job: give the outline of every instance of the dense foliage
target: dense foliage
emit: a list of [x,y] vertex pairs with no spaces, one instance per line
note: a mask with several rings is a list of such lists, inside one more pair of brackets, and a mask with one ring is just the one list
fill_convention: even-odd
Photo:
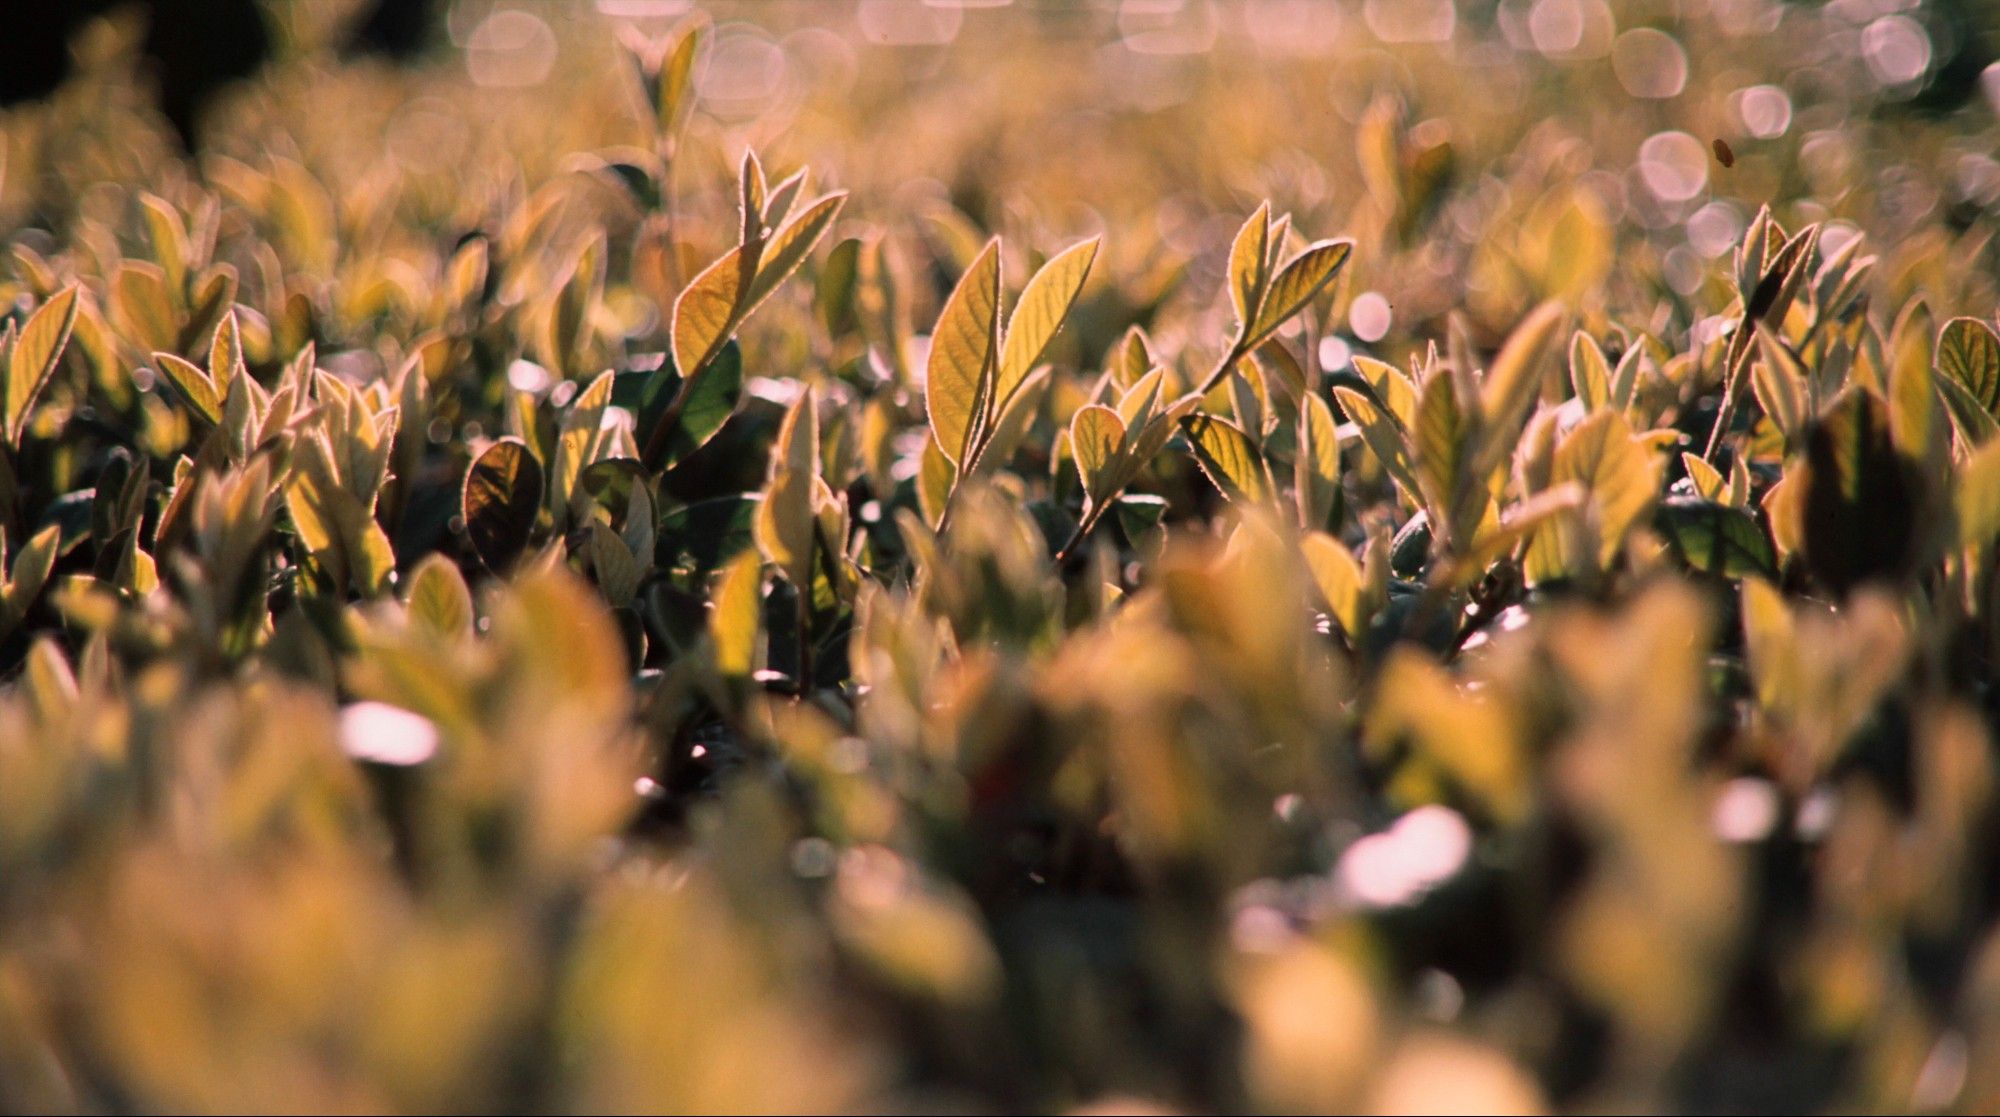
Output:
[[2000,181],[1996,25],[1970,4],[1545,1],[1316,4],[739,5],[667,20],[660,4],[450,5],[450,47],[415,68],[338,57],[342,4],[271,3],[275,59],[213,106],[189,155],[151,109],[130,20],[93,23],[67,86],[0,121],[0,1110],[1151,1110],[1966,1109],[2000,1108],[2000,875],[1994,789],[2000,643]]

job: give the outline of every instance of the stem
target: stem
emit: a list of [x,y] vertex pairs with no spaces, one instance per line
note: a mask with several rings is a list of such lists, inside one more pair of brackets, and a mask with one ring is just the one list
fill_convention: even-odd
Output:
[[810,695],[812,687],[814,651],[811,639],[811,627],[812,589],[808,586],[801,589],[796,587],[798,660],[795,687],[797,696],[803,698]]

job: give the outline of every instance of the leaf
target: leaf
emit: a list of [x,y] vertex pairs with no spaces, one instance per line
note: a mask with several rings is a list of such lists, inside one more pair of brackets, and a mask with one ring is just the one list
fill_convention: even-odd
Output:
[[798,217],[771,236],[760,254],[756,271],[742,305],[735,310],[738,322],[745,319],[790,275],[794,272],[826,233],[844,205],[847,195],[844,191],[822,196],[808,204]]
[[706,22],[698,20],[690,23],[677,37],[664,57],[655,90],[655,117],[659,133],[670,142],[679,136],[694,103],[690,94],[695,61],[706,30]]
[[236,313],[232,307],[225,311],[212,336],[208,360],[209,377],[220,394],[226,397],[232,384],[238,376],[247,375],[240,329]]
[[1366,617],[1364,611],[1368,590],[1362,566],[1349,549],[1337,539],[1321,531],[1312,531],[1301,540],[1302,553],[1308,571],[1319,594],[1328,606],[1330,614],[1350,640],[1358,640],[1365,632]]
[[458,639],[471,633],[475,617],[471,593],[458,566],[441,554],[433,553],[422,560],[409,576],[405,605],[410,620],[441,636]]
[[943,306],[932,336],[925,385],[927,411],[935,440],[947,459],[957,466],[974,449],[992,399],[995,372],[998,302],[1000,279],[999,240],[993,239],[972,263]]
[[1960,547],[1989,547],[2000,532],[2000,442],[1991,442],[1980,448],[1958,468],[1953,502],[1958,528],[1958,539]]
[[1004,408],[1040,358],[1079,295],[1099,249],[1100,238],[1091,238],[1067,249],[1047,262],[1028,283],[1008,322],[1005,339],[1000,355],[993,396],[996,408]]
[[4,413],[0,415],[0,428],[9,446],[18,446],[34,403],[57,368],[77,317],[79,288],[72,284],[47,300],[27,321],[14,340],[11,352],[7,355],[5,373]]
[[1271,498],[1271,486],[1265,464],[1255,445],[1243,431],[1226,421],[1211,415],[1195,414],[1181,420],[1181,427],[1190,439],[1198,463],[1211,482],[1230,497],[1253,503],[1263,503]]
[[707,627],[714,651],[714,663],[719,674],[728,679],[746,679],[753,671],[762,610],[762,561],[755,551],[743,551],[728,563],[715,578]]
[[1920,479],[1894,447],[1888,427],[1887,407],[1879,397],[1863,389],[1849,388],[1820,418],[1807,436],[1807,483],[1803,498],[1804,551],[1809,572],[1840,594],[1868,580],[1898,580],[1909,573],[1916,557]]
[[1552,346],[1566,312],[1559,302],[1543,302],[1516,326],[1490,364],[1484,378],[1479,409],[1482,423],[1481,444],[1475,455],[1475,472],[1483,475],[1508,458],[1539,394],[1544,357]]
[[1760,323],[1755,326],[1761,358],[1752,368],[1752,387],[1760,405],[1790,446],[1795,442],[1808,416],[1807,378],[1811,375],[1786,345]]
[[921,454],[916,486],[919,504],[925,524],[934,529],[941,523],[956,479],[956,468],[937,446],[935,439],[926,439]]
[[1557,447],[1551,474],[1553,483],[1575,482],[1584,488],[1598,528],[1598,569],[1608,566],[1620,548],[1628,531],[1646,515],[1657,495],[1657,469],[1639,445],[1620,412],[1604,411],[1589,417],[1572,430]]
[[210,426],[220,425],[223,417],[222,399],[208,373],[184,359],[169,353],[157,352],[152,354],[161,374],[170,382],[188,405]]
[[1318,241],[1302,251],[1282,268],[1271,282],[1256,315],[1254,326],[1247,332],[1246,349],[1253,348],[1309,304],[1336,276],[1352,252],[1354,241],[1347,239]]
[[1247,334],[1261,304],[1268,282],[1270,228],[1269,203],[1265,201],[1246,221],[1233,240],[1229,264],[1229,293],[1239,321]]
[[1969,450],[1985,445],[2000,431],[2000,422],[1963,383],[1947,375],[1933,378],[1934,386],[1962,446]]
[[1432,523],[1449,546],[1463,545],[1483,508],[1485,485],[1473,462],[1477,433],[1476,418],[1467,415],[1457,399],[1457,377],[1437,373],[1424,384],[1419,397],[1417,420],[1411,432],[1416,477]]
[[1337,428],[1330,406],[1318,395],[1307,395],[1302,398],[1297,430],[1297,445],[1294,474],[1295,496],[1302,529],[1321,530],[1327,526],[1339,502],[1341,457]]
[[[32,536],[13,558],[4,589],[0,589],[0,636],[4,636],[21,623],[46,584],[56,561],[61,532],[59,524],[50,524]],[[5,547],[0,544],[0,557],[4,557]]]
[[778,567],[800,592],[810,592],[814,553],[814,517],[813,500],[819,462],[819,426],[813,390],[808,386],[787,410],[773,445],[772,463],[764,497],[753,519],[753,536],[765,560]]
[[503,575],[526,546],[543,498],[543,470],[520,439],[510,436],[491,443],[470,466],[461,496],[461,514],[475,553],[491,572]]
[[1775,576],[1776,558],[1771,543],[1749,511],[1708,499],[1672,498],[1660,504],[1653,523],[1687,568],[1728,578]]
[[1684,452],[1681,456],[1684,467],[1696,493],[1705,500],[1729,503],[1724,499],[1729,484],[1715,467],[1697,455]]
[[738,310],[743,304],[752,277],[744,273],[744,249],[738,248],[727,252],[691,280],[675,301],[672,320],[672,350],[676,367],[684,377],[698,376],[720,350],[740,320]]
[[609,370],[601,373],[578,395],[562,418],[547,493],[551,512],[556,514],[560,526],[562,510],[567,506],[579,475],[594,459],[604,440],[603,419],[611,401],[615,377]]
[[1400,424],[1364,393],[1344,386],[1336,386],[1333,391],[1342,409],[1357,425],[1364,441],[1382,464],[1389,476],[1403,491],[1411,502],[1419,506],[1423,505],[1423,493],[1410,459]]
[[1939,336],[1935,358],[1936,367],[1944,376],[1964,387],[1991,416],[2000,417],[2000,338],[1984,321],[1960,316],[1946,323]]
[[1583,402],[1586,411],[1594,411],[1607,405],[1611,397],[1612,369],[1599,344],[1581,329],[1572,338],[1569,354],[1570,377],[1575,396]]
[[1116,412],[1102,404],[1091,404],[1079,409],[1072,417],[1070,427],[1071,450],[1083,488],[1093,506],[1109,498],[1116,485],[1105,483],[1117,473],[1114,469],[1127,428]]

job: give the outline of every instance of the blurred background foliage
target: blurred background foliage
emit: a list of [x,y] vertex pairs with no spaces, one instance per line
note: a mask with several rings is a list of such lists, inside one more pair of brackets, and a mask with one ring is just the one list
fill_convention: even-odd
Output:
[[843,0],[158,3],[13,14],[0,163],[0,1108],[22,1111],[1991,1111],[2000,1106],[2000,878],[1993,785],[2000,619],[2000,267],[2000,15],[1975,0]]

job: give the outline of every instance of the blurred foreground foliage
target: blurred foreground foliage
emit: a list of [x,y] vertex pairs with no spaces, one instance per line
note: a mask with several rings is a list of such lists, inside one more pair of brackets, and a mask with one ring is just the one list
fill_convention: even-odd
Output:
[[720,6],[713,18],[614,20],[554,6],[452,5],[454,52],[413,69],[334,57],[342,4],[272,4],[274,61],[217,106],[193,155],[180,155],[134,74],[130,21],[89,27],[69,86],[0,120],[0,1021],[0,1108],[26,1110],[1969,1110],[2000,1107],[2000,873],[1993,797],[2000,617],[2000,390],[1993,113],[1976,90],[1986,25],[1960,5],[1701,3],[1027,5],[1004,14],[864,0],[858,7]]

